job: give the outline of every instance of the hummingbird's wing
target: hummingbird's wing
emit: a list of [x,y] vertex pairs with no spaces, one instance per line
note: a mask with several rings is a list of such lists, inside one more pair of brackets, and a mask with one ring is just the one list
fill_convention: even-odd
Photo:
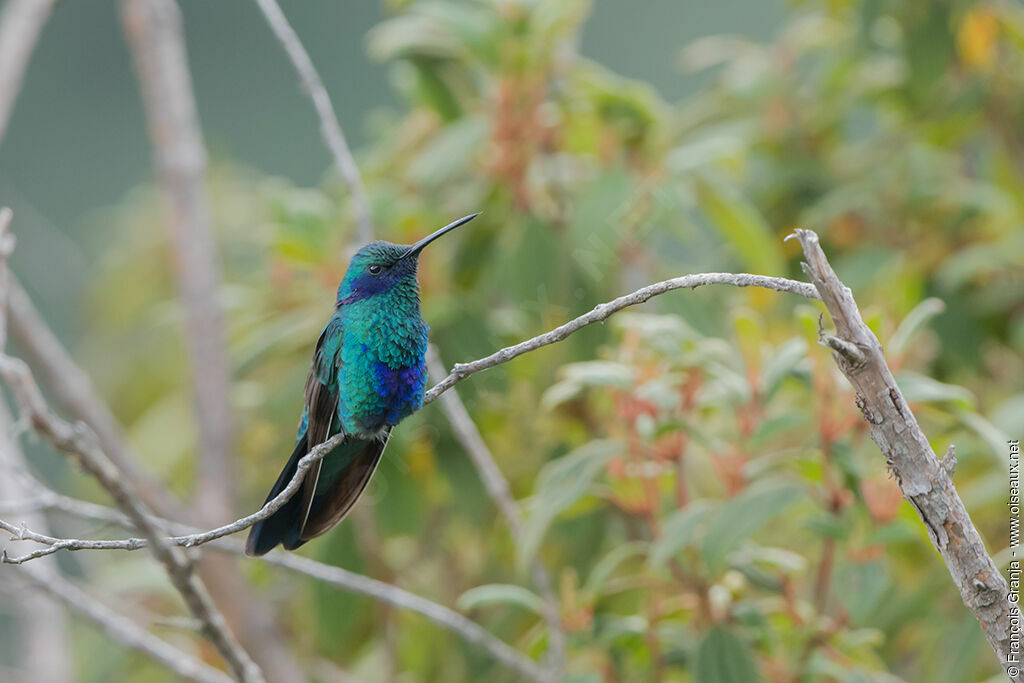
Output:
[[[339,316],[333,316],[319,336],[314,352],[312,364],[305,385],[305,409],[308,416],[306,435],[307,448],[311,449],[327,440],[332,434],[332,426],[336,419],[339,392],[338,381],[343,335],[343,325]],[[301,522],[299,528],[304,528],[311,509],[324,459],[313,464],[306,475],[301,494]]]
[[[306,385],[306,402],[294,450],[267,497],[266,503],[276,497],[294,478],[298,463],[311,449],[324,441],[330,436],[338,399],[337,382],[338,360],[343,331],[341,320],[335,315],[325,327],[318,339]],[[268,518],[256,523],[250,530],[245,551],[250,555],[262,555],[280,543],[289,551],[302,545],[300,534],[309,513],[323,460],[317,462],[305,475],[302,491],[294,496],[281,508]]]

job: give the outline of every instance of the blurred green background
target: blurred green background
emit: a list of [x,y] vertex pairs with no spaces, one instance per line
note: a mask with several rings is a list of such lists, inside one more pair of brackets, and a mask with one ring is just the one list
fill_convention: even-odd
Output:
[[[643,284],[689,272],[742,271],[801,278],[797,245],[781,241],[796,226],[818,230],[827,254],[881,340],[902,388],[938,453],[956,443],[960,494],[1001,567],[1007,562],[1007,439],[1020,437],[1024,405],[1024,7],[1012,1],[809,0],[785,4],[503,0],[282,4],[322,74],[363,171],[379,237],[405,242],[472,210],[485,215],[423,259],[424,314],[446,364],[469,360],[537,334]],[[363,506],[373,512],[304,547],[301,554],[387,580],[462,611],[516,648],[539,658],[549,640],[526,565],[538,557],[554,576],[572,681],[997,681],[1002,671],[911,507],[904,502],[828,353],[815,344],[819,307],[775,292],[708,289],[674,293],[458,385],[526,517],[526,534],[516,545],[436,405],[399,427]],[[15,270],[110,403],[151,470],[186,501],[194,490],[195,435],[178,303],[138,96],[114,3],[60,3],[40,43],[0,154],[0,201],[17,212]],[[344,187],[332,171],[308,101],[254,5],[182,1],[195,92],[212,162],[207,185],[219,242],[241,478],[238,515],[256,508],[289,452],[312,345],[328,314],[354,228]],[[486,654],[413,614],[378,609],[372,602],[256,562],[239,565],[283,629],[286,648],[310,680],[435,681],[516,680]],[[179,612],[161,575],[143,554],[76,553],[61,564],[95,593],[145,605],[131,615],[176,643],[218,660],[166,622]],[[79,680],[159,680],[165,673],[71,621]],[[55,456],[38,448],[37,473],[62,490],[103,503],[105,499]],[[54,533],[117,537],[118,531],[53,516]]]

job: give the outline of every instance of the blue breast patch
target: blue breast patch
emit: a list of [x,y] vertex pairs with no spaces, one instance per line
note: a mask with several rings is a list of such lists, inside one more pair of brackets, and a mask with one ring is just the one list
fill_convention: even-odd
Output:
[[427,378],[426,368],[421,364],[408,367],[393,368],[379,361],[374,364],[374,369],[377,391],[386,410],[384,421],[389,425],[395,425],[421,406]]

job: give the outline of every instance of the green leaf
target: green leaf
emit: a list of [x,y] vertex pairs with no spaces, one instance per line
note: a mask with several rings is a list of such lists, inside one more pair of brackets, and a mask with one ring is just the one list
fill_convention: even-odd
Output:
[[589,361],[570,364],[564,367],[563,372],[567,379],[577,382],[585,386],[597,387],[604,386],[613,386],[618,388],[627,389],[631,388],[635,378],[636,372],[635,368],[625,364],[607,361]]
[[483,142],[489,134],[489,123],[483,117],[464,117],[445,127],[440,134],[434,136],[429,144],[412,160],[408,173],[413,181],[427,185],[435,186],[450,182],[459,175],[465,173],[479,150],[484,146]]
[[566,683],[600,683],[604,680],[601,674],[597,672],[583,672],[581,673],[577,673],[571,674],[565,679]]
[[754,683],[760,680],[760,676],[749,651],[745,643],[724,627],[715,625],[707,634],[698,649],[693,679],[702,683]]
[[760,421],[750,438],[750,447],[757,447],[789,430],[806,423],[811,417],[802,409],[798,409]]
[[853,624],[861,623],[870,617],[873,611],[880,606],[890,584],[887,570],[883,562],[866,562],[840,565],[837,569],[836,582],[844,588],[835,592],[850,614]]
[[635,541],[618,546],[599,560],[592,569],[583,588],[592,595],[599,595],[606,581],[618,567],[622,563],[631,557],[643,554],[647,550],[648,546],[647,542]]
[[766,399],[771,397],[785,378],[793,373],[806,356],[807,352],[807,344],[802,338],[793,338],[784,343],[776,349],[774,356],[764,364],[760,379],[760,393]]
[[797,574],[805,571],[809,562],[803,555],[781,548],[753,545],[736,554],[742,554],[742,561],[746,563],[754,563],[768,565],[775,571]]
[[921,374],[909,371],[900,371],[895,377],[898,385],[908,403],[916,402],[931,403],[938,403],[951,402],[965,408],[971,408],[975,402],[975,396],[968,390],[959,386],[943,383]]
[[757,273],[776,275],[785,272],[785,263],[779,241],[765,220],[754,206],[727,185],[703,176],[697,180],[698,201],[702,209],[727,243],[743,267]]
[[570,364],[563,367],[560,372],[564,379],[553,385],[546,391],[541,400],[542,407],[552,408],[575,398],[587,387],[615,387],[623,389],[632,389],[636,372],[635,368],[624,364],[604,361],[591,361]]
[[577,208],[568,231],[572,259],[593,284],[603,284],[607,282],[607,275],[617,264],[617,249],[623,235],[623,220],[634,199],[636,191],[636,179],[623,169],[609,169],[583,187],[576,198]]
[[469,611],[480,607],[497,604],[514,605],[539,615],[543,612],[543,601],[538,595],[521,586],[506,584],[490,584],[472,588],[463,593],[457,600],[456,605],[461,611]]
[[653,566],[660,567],[679,551],[699,539],[699,529],[708,515],[716,506],[716,502],[705,500],[698,500],[691,503],[684,508],[677,510],[664,521],[660,537],[651,547],[650,561]]
[[522,568],[533,558],[548,528],[556,516],[571,506],[586,493],[592,481],[603,469],[606,462],[622,452],[622,444],[613,440],[596,440],[588,443],[544,467],[538,478],[537,492],[532,501],[533,511],[526,522],[522,541],[519,547],[519,562]]
[[990,456],[994,458],[1008,471],[1010,463],[1005,454],[1006,445],[1009,439],[1009,435],[998,428],[983,416],[972,411],[962,410],[957,412],[957,417],[962,424],[973,431],[986,442]]
[[945,311],[946,306],[942,300],[935,298],[929,298],[924,300],[919,304],[906,316],[890,339],[887,348],[888,353],[899,355],[906,349],[908,344],[928,323],[931,319]]
[[714,573],[722,569],[727,555],[743,540],[755,532],[765,523],[803,496],[803,488],[797,484],[783,483],[748,489],[719,508],[712,517],[703,541],[702,556],[707,565]]
[[1024,422],[1024,393],[1020,393],[1007,399],[995,407],[990,414],[990,421],[994,428],[1002,431],[1008,433],[1012,432]]
[[741,158],[749,143],[738,136],[726,133],[703,137],[693,142],[676,147],[667,154],[666,163],[671,170],[677,173],[688,173],[714,163]]

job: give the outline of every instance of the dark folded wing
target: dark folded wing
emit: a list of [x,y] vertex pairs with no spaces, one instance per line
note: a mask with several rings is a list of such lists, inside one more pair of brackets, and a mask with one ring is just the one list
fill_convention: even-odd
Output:
[[[336,420],[338,401],[338,387],[340,364],[340,352],[343,336],[341,320],[336,315],[326,325],[317,342],[312,363],[305,385],[305,405],[308,417],[306,442],[310,451],[329,438]],[[301,495],[301,517],[304,525],[310,511],[317,485],[323,459],[312,466],[305,478]]]

